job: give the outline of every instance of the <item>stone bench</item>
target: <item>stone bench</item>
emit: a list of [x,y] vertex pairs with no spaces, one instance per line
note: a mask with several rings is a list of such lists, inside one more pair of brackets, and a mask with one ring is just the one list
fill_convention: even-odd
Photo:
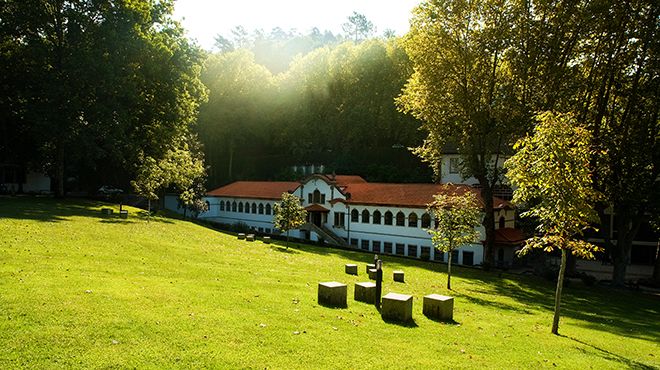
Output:
[[246,236],[246,240],[251,242],[255,240],[255,235],[253,234],[249,234]]
[[113,213],[113,209],[109,208],[102,208],[101,211],[102,214],[105,215],[112,215]]
[[355,264],[346,264],[345,267],[345,273],[348,274],[354,275],[358,275],[358,266]]
[[404,271],[396,270],[398,271],[393,271],[393,280],[396,282],[405,282],[405,276]]
[[238,233],[237,238],[240,240],[242,240],[246,238],[246,235],[243,233]]
[[376,280],[377,273],[377,269],[375,268],[373,268],[368,270],[368,275],[370,280]]
[[361,282],[355,283],[354,296],[354,300],[368,303],[373,304],[375,299],[376,284],[371,282]]
[[271,237],[267,236],[265,236],[262,238],[262,242],[266,244],[270,244],[271,242]]
[[347,285],[337,282],[323,282],[318,284],[318,303],[322,305],[328,306],[339,307],[347,307]]
[[121,210],[119,214],[120,218],[125,219],[129,218],[128,217],[128,211],[126,210]]
[[431,319],[435,319],[445,321],[453,321],[453,314],[454,298],[452,297],[435,294],[431,294],[424,297],[423,302],[423,314]]
[[376,269],[376,265],[374,264],[368,264],[367,263],[365,272],[368,273],[370,269]]
[[412,321],[412,313],[413,297],[409,295],[394,293],[389,293],[382,297],[381,314],[383,319],[396,320],[394,321],[407,322]]

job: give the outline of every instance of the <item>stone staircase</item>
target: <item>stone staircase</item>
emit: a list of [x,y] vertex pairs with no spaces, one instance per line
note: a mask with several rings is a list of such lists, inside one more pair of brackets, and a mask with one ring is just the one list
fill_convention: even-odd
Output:
[[312,223],[306,223],[300,227],[300,230],[304,230],[314,232],[321,238],[325,240],[328,243],[332,245],[344,247],[348,247],[348,243],[342,238],[329,229],[323,226],[318,226]]

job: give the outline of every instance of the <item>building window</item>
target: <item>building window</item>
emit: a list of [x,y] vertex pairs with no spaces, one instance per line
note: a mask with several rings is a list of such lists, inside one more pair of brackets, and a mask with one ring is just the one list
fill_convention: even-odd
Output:
[[458,262],[458,251],[453,251],[449,252],[451,255],[451,260],[452,264],[457,264]]
[[474,263],[474,252],[470,251],[463,251],[463,265],[472,266]]
[[320,201],[323,205],[325,202],[325,194],[321,194],[321,201]]
[[421,227],[424,228],[429,228],[431,223],[431,219],[429,214],[428,213],[424,213],[421,218]]
[[387,254],[392,254],[392,243],[390,242],[385,242],[383,243],[384,249],[384,253]]
[[408,217],[408,226],[411,227],[417,227],[418,222],[418,218],[416,214],[413,212],[411,212]]
[[373,212],[372,219],[372,223],[375,224],[381,224],[381,213],[377,210]]
[[237,205],[236,201],[233,201],[232,204],[232,212],[236,212],[237,210]]
[[372,251],[376,253],[382,253],[381,248],[381,242],[379,241],[373,241],[372,244]]
[[405,226],[405,216],[403,212],[399,211],[396,216],[396,226]]
[[205,202],[207,207],[207,211],[210,211],[211,210],[211,206],[209,201],[207,201]]
[[460,158],[450,158],[449,167],[449,173],[452,174],[458,174],[460,171]]
[[369,250],[369,240],[361,240],[361,249],[364,250]]
[[334,215],[334,225],[335,227],[344,228],[345,224],[345,213],[341,212],[335,212]]
[[408,245],[407,256],[412,257],[417,257],[417,246],[415,245]]
[[387,210],[384,216],[384,224],[387,225],[392,225],[393,220],[393,216],[391,212]]
[[317,188],[313,193],[313,203],[321,203],[321,194],[319,190]]
[[271,213],[271,206],[270,204],[266,204],[265,209],[265,211],[266,215],[270,215]]
[[229,212],[231,208],[231,205],[229,201],[228,202],[227,200],[225,205],[226,211],[228,211]]
[[350,245],[356,247],[358,246],[358,239],[352,238],[350,240]]
[[396,249],[395,254],[403,256],[404,254],[405,256],[405,245],[401,243],[396,243]]
[[351,222],[358,222],[359,214],[359,212],[355,209],[354,208],[351,212]]
[[252,203],[251,210],[252,213],[255,214],[257,213],[257,205],[256,203]]
[[271,233],[271,229],[270,228],[266,228],[265,231],[268,235],[269,234]]
[[245,205],[245,213],[250,213],[250,203],[246,202]]
[[424,260],[429,260],[430,258],[430,247],[426,246],[422,246],[421,249],[420,258]]
[[258,207],[258,213],[260,214],[264,214],[264,207],[263,203],[260,203]]
[[434,256],[435,261],[439,261],[444,262],[444,252],[440,251],[441,250],[436,250]]
[[261,234],[263,232],[263,228],[261,227],[259,227],[258,230]]
[[222,201],[220,203],[220,211],[224,211],[225,209],[225,203],[226,202]]
[[311,204],[313,203],[313,197],[312,193],[309,193],[308,196],[308,203]]
[[505,223],[506,221],[504,216],[500,216],[499,221],[499,228],[501,229],[505,228]]
[[370,217],[369,211],[365,209],[365,210],[362,211],[362,223],[369,223],[369,215]]

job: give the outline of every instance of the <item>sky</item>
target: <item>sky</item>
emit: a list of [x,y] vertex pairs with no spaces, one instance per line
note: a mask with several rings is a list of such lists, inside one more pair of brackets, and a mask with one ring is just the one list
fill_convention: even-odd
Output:
[[258,28],[268,31],[277,26],[285,30],[295,29],[301,33],[308,33],[314,26],[322,31],[329,30],[336,34],[342,33],[341,26],[354,11],[365,15],[374,25],[379,36],[387,29],[393,29],[398,36],[408,32],[411,10],[421,1],[418,0],[258,0],[176,0],[174,18],[180,21],[187,32],[188,37],[196,40],[204,49],[212,49],[215,35],[220,34],[226,37],[231,36],[231,29],[240,25],[251,31]]

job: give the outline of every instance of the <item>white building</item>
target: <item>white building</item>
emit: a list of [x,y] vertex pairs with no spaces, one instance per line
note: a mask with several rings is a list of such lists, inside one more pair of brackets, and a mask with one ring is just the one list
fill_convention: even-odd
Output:
[[[273,207],[284,191],[297,195],[308,212],[308,223],[296,231],[292,231],[291,235],[306,240],[317,241],[322,240],[328,244],[355,248],[379,254],[389,254],[441,261],[446,261],[447,255],[435,252],[427,230],[433,221],[426,208],[436,194],[449,191],[477,191],[467,185],[434,184],[369,183],[359,176],[312,175],[299,182],[238,181],[208,192],[206,198],[210,211],[200,214],[200,219],[226,224],[244,223],[258,232],[269,234],[277,233],[273,225]],[[522,239],[520,232],[514,228],[515,212],[507,201],[495,197],[494,204],[496,215],[496,234],[501,244],[495,255],[499,259],[512,259],[513,249]],[[482,264],[483,258],[483,244],[462,246],[453,256],[453,263],[468,265]],[[168,196],[165,200],[165,207],[178,212],[176,197]],[[483,227],[479,227],[483,238]]]

